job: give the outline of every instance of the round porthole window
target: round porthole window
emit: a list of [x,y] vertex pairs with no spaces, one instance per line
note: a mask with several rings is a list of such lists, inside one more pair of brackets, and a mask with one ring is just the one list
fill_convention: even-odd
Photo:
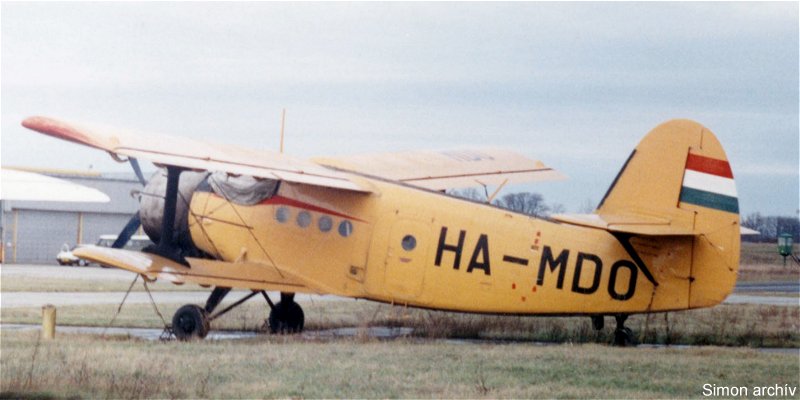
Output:
[[351,235],[353,230],[353,226],[351,222],[346,220],[344,221],[343,221],[339,224],[338,229],[339,234],[343,237],[347,237]]
[[303,211],[298,214],[296,221],[298,225],[299,226],[303,228],[308,227],[311,223],[311,217],[310,213],[306,211]]
[[402,238],[401,244],[402,248],[407,251],[412,251],[416,246],[416,240],[414,236],[410,235],[407,235]]
[[276,210],[275,214],[275,218],[278,222],[283,223],[287,222],[289,220],[290,216],[290,212],[288,208],[286,207],[278,207]]
[[332,225],[333,223],[331,218],[327,216],[322,216],[318,221],[318,227],[321,232],[328,232],[332,229]]

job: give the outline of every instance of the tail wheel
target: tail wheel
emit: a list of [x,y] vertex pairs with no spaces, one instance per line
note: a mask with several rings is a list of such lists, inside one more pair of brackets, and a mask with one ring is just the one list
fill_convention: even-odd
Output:
[[178,340],[184,341],[204,338],[208,334],[209,328],[209,322],[207,312],[200,306],[192,304],[188,304],[179,308],[174,315],[172,321],[172,329]]
[[271,333],[276,334],[286,334],[302,332],[304,325],[304,314],[302,308],[295,301],[281,301],[275,305],[270,314],[267,322]]

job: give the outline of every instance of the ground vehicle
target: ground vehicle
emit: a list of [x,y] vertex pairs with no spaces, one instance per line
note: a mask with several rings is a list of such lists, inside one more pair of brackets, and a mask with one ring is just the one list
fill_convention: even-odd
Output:
[[85,246],[85,244],[80,244],[70,247],[66,242],[62,246],[61,251],[56,255],[56,259],[59,265],[66,266],[64,265],[77,266],[85,266],[89,264],[89,262],[85,260],[80,259],[72,254],[72,251],[81,246]]
[[[88,246],[88,244],[78,244],[70,248],[68,244],[64,243],[60,252],[56,255],[56,259],[59,265],[80,266],[88,266],[90,263],[86,260],[80,259],[73,254],[72,251],[80,247]],[[139,250],[154,243],[145,235],[134,235],[124,248],[130,250]],[[111,247],[117,238],[117,235],[109,234],[99,236],[95,245],[103,247]]]
[[[140,250],[149,245],[153,244],[149,237],[145,235],[133,235],[130,240],[124,247],[125,249],[130,250]],[[116,240],[118,236],[114,234],[106,234],[104,235],[100,235],[96,244],[96,246],[107,247],[111,247]]]

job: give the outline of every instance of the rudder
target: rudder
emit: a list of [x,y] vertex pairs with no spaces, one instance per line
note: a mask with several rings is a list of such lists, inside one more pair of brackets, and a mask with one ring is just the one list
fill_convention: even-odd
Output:
[[732,290],[735,284],[739,260],[740,235],[738,198],[732,172],[724,150],[713,133],[700,124],[689,120],[672,120],[658,126],[645,136],[630,156],[595,212],[604,221],[624,221],[618,227],[608,229],[626,232],[625,221],[632,221],[629,232],[637,234],[668,235],[693,235],[689,308],[711,306],[722,301]]

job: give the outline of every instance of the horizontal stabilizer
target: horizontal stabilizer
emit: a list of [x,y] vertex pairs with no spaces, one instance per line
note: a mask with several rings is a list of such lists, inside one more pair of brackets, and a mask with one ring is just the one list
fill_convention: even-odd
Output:
[[642,235],[673,236],[691,235],[696,234],[690,229],[676,225],[667,219],[647,216],[635,215],[609,215],[587,214],[558,214],[551,217],[554,220],[570,224],[602,229],[612,232],[626,233]]

